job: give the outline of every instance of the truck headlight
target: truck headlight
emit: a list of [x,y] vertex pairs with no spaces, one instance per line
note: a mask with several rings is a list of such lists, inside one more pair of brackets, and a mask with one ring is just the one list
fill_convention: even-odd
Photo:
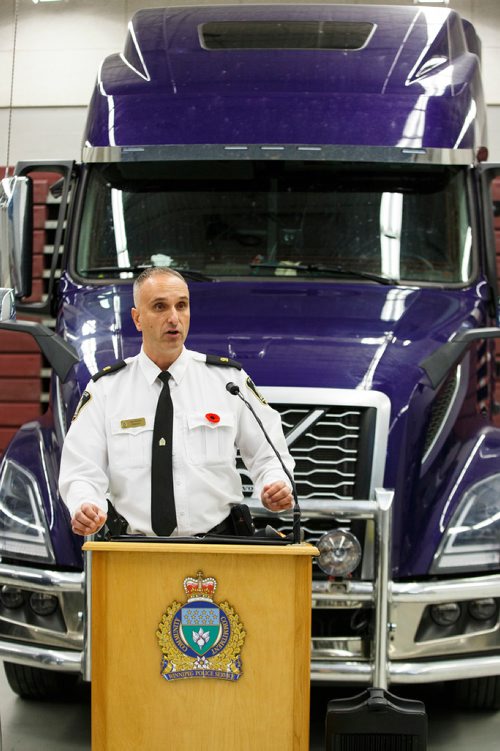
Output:
[[431,568],[431,573],[446,573],[493,570],[500,570],[500,475],[494,475],[479,482],[467,491],[449,523]]
[[41,495],[35,477],[27,470],[10,459],[5,459],[0,475],[0,554],[6,557],[23,558],[55,562],[55,558],[45,520]]

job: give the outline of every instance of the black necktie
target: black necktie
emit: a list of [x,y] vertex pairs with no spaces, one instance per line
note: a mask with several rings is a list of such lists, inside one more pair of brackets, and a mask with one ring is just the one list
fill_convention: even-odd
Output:
[[151,502],[152,530],[159,536],[169,536],[177,526],[173,485],[172,460],[173,408],[169,386],[170,372],[164,371],[157,376],[163,383],[156,410],[153,435],[151,481]]

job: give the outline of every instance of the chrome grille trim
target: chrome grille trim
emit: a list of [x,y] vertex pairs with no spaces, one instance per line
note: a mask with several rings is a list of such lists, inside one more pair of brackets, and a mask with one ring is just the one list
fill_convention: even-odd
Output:
[[299,411],[305,415],[305,418],[301,422],[291,430],[286,429],[292,428],[292,424],[287,422],[287,415],[293,410],[288,410],[282,413],[282,421],[283,427],[287,435],[286,436],[287,444],[289,445],[294,442],[301,433],[304,428],[307,428],[311,425],[323,414],[325,410],[314,410],[308,414],[306,409]]
[[[390,413],[390,400],[385,394],[376,391],[289,387],[258,387],[271,406],[279,405],[288,445],[296,461],[295,477],[299,492],[299,500],[311,502],[318,500],[318,515],[329,502],[354,500],[355,469],[361,436],[360,420],[362,412],[368,408],[375,408],[372,463],[369,485],[363,497],[373,498],[375,487],[383,486]],[[332,474],[332,481],[324,484],[321,475]],[[329,435],[334,430],[341,431],[340,435]],[[320,451],[328,456],[317,456]],[[296,445],[299,441],[307,445]],[[313,482],[314,474],[318,480]],[[325,515],[330,513],[324,509]]]

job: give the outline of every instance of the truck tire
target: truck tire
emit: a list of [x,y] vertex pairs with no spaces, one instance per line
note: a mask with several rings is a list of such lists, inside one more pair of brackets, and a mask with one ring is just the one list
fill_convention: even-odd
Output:
[[70,701],[76,694],[75,688],[80,684],[80,674],[66,673],[31,667],[13,663],[4,662],[4,668],[8,683],[13,692],[23,698],[46,701],[55,700]]
[[487,677],[477,678],[457,681],[454,687],[454,694],[455,704],[464,709],[493,710],[500,710],[500,676],[489,676]]

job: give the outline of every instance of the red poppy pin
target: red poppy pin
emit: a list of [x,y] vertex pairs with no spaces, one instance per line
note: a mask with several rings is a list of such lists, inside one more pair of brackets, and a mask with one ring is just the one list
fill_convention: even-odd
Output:
[[219,423],[220,421],[220,416],[215,413],[206,413],[205,417],[210,423],[215,424]]

